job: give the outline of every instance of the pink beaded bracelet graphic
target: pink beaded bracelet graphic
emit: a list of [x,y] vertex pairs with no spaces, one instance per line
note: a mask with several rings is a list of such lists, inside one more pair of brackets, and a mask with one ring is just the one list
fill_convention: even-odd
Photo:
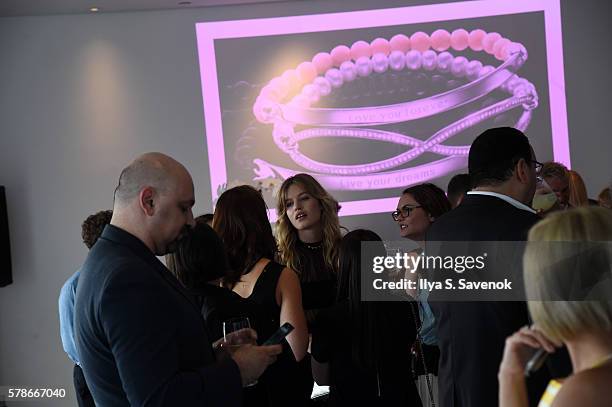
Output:
[[[469,127],[501,113],[521,106],[524,110],[514,127],[525,130],[531,119],[531,111],[537,107],[538,97],[534,85],[515,74],[527,60],[527,51],[523,45],[502,37],[499,33],[487,33],[482,30],[467,31],[459,28],[451,33],[445,30],[438,30],[429,35],[420,31],[408,37],[400,33],[389,40],[378,38],[371,42],[357,41],[350,47],[341,44],[330,51],[316,54],[311,61],[299,64],[296,69],[286,71],[263,87],[253,107],[254,116],[262,123],[273,124],[273,138],[278,147],[290,156],[296,164],[325,178],[328,185],[333,185],[338,189],[371,189],[371,179],[350,183],[356,188],[349,188],[341,177],[397,175],[398,171],[389,171],[406,163],[428,151],[448,157],[427,164],[439,169],[431,178],[465,167],[469,146],[445,146],[440,144]],[[381,74],[389,70],[398,72],[404,70],[448,73],[468,81],[465,85],[434,96],[389,105],[352,108],[317,108],[312,106],[336,89],[360,77],[366,77],[374,73]],[[386,160],[358,165],[336,165],[314,161],[299,151],[299,141],[319,137],[348,137],[390,142],[411,147],[408,151]],[[511,94],[508,98],[476,112],[445,127],[424,141],[396,133],[359,127],[404,122],[434,116],[478,99],[496,89]],[[502,62],[497,68],[485,66],[478,60],[470,61],[462,56],[455,57],[446,50],[462,51],[469,48],[474,51],[484,51]],[[297,172],[255,159],[257,178],[268,177],[277,174],[285,177]],[[421,178],[415,173],[423,174],[424,166],[399,170],[398,185],[389,186],[386,182],[381,188],[400,186],[406,179]],[[316,126],[299,132],[294,131],[296,125]]]

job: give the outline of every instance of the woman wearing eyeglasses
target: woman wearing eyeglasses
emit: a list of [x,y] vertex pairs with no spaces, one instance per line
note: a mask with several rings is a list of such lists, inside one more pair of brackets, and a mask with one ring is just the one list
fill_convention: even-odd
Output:
[[[398,224],[401,237],[416,242],[420,248],[412,253],[418,255],[423,249],[427,230],[438,217],[451,210],[451,205],[443,190],[431,183],[425,183],[410,187],[404,190],[398,202],[397,210],[392,213],[392,217]],[[434,404],[439,406],[438,399],[437,372],[439,355],[435,325],[435,318],[427,301],[428,291],[417,291],[409,293],[417,299],[418,310],[413,308],[413,316],[419,328],[414,349],[415,359],[413,363],[413,372],[418,378],[418,387],[425,407]],[[414,273],[406,273],[413,277],[418,276],[418,270]]]

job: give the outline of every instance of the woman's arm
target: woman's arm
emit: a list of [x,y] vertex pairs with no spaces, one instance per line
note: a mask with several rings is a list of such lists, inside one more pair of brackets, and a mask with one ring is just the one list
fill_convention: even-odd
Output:
[[313,377],[318,386],[326,386],[330,384],[329,373],[329,363],[321,363],[317,361],[313,356],[311,359],[311,368]]
[[514,374],[503,373],[500,371],[498,375],[499,387],[499,407],[528,407],[529,404],[525,379],[522,373],[520,375]]
[[280,325],[288,322],[295,328],[286,338],[292,350],[297,361],[302,360],[306,354],[309,340],[305,315],[302,306],[302,300],[300,284],[297,274],[289,268],[285,268],[282,272],[276,290],[276,296],[281,308],[280,319]]

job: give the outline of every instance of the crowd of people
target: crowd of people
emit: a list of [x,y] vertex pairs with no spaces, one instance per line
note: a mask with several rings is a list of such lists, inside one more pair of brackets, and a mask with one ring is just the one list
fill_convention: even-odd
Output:
[[[367,241],[381,257],[389,252],[376,231],[361,229],[347,231],[340,226],[338,201],[310,174],[298,174],[284,180],[277,195],[277,220],[273,232],[261,192],[246,184],[222,192],[212,214],[193,217],[195,198],[192,177],[182,164],[162,153],[147,153],[133,160],[120,174],[112,209],[89,216],[82,225],[83,240],[90,251],[82,267],[66,283],[60,292],[60,331],[64,349],[74,364],[74,380],[79,406],[414,406],[479,407],[608,405],[602,396],[612,381],[612,300],[434,301],[427,289],[410,289],[406,301],[364,301],[362,286],[362,244]],[[402,192],[388,222],[397,223],[398,239],[408,239],[417,246],[410,255],[418,256],[427,250],[427,241],[526,241],[523,270],[527,298],[542,298],[568,272],[585,281],[597,274],[597,283],[612,280],[612,258],[609,243],[571,257],[571,261],[551,245],[547,251],[527,245],[532,242],[612,242],[612,185],[603,189],[596,199],[590,199],[580,174],[557,162],[539,163],[527,137],[517,129],[504,127],[485,130],[470,146],[467,174],[455,175],[445,191],[431,182],[410,186]],[[525,379],[526,364],[537,349],[550,354],[543,368]],[[294,328],[279,344],[265,342],[286,322]],[[238,318],[248,321],[248,326],[230,333],[224,329],[224,322]],[[313,383],[330,386],[328,396],[311,399]],[[417,277],[422,270],[405,270],[407,276]]]

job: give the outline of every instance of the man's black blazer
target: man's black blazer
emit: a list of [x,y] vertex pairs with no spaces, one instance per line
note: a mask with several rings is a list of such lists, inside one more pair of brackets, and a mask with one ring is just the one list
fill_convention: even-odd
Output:
[[[436,320],[437,334],[440,348],[439,385],[440,407],[493,407],[498,405],[498,383],[497,374],[503,354],[505,339],[521,327],[529,323],[528,310],[525,302],[440,302],[430,301]],[[469,194],[458,207],[437,219],[428,230],[426,241],[526,241],[528,230],[540,219],[535,214],[516,207],[498,197]],[[543,383],[537,383],[533,393],[541,395]]]
[[231,358],[216,362],[198,306],[165,267],[137,237],[109,224],[91,250],[82,268],[76,295],[75,312],[75,331],[76,343],[86,380],[97,405],[102,407],[139,406],[240,406],[242,397],[241,382],[238,366]]

